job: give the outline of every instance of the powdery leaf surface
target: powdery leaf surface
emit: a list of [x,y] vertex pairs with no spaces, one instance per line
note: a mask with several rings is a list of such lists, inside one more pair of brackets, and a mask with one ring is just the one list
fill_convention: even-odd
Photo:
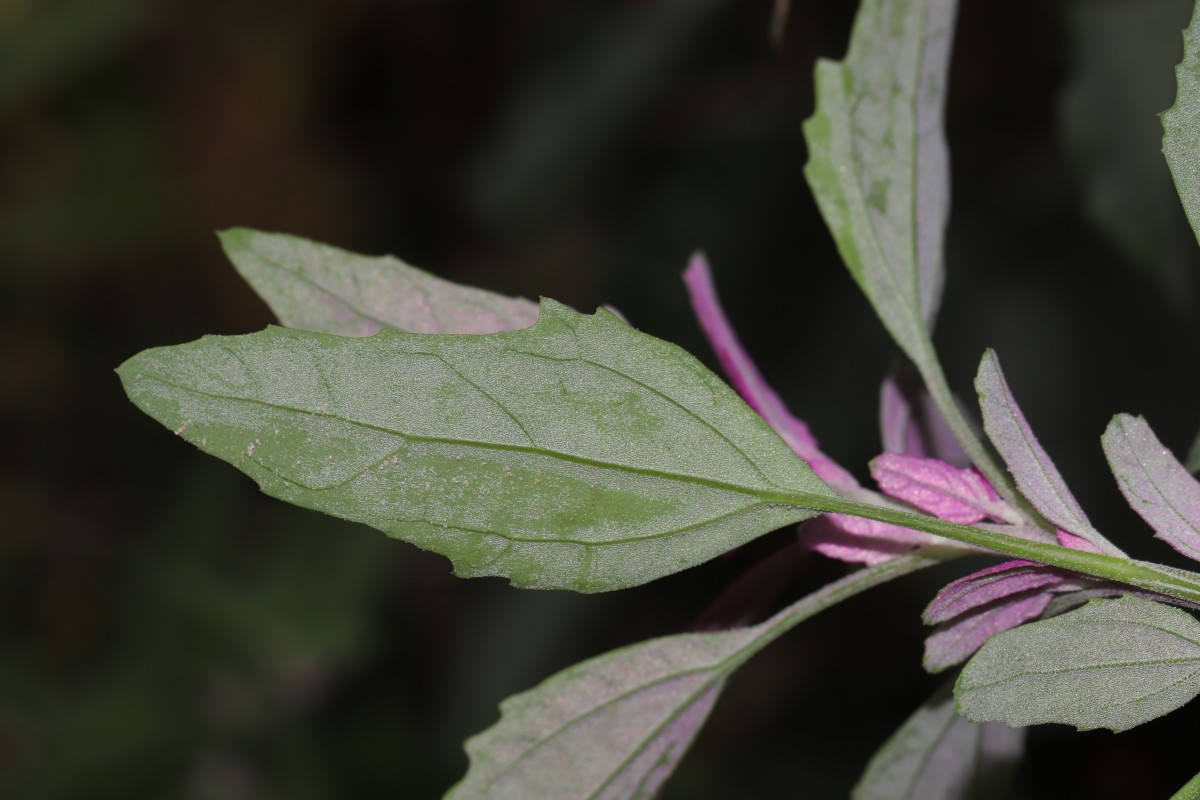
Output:
[[1121,490],[1133,509],[1155,530],[1157,536],[1191,559],[1200,561],[1200,484],[1158,439],[1144,418],[1121,414],[1111,421],[1102,438],[1104,451]]
[[843,62],[819,61],[816,72],[817,107],[803,128],[811,156],[804,172],[845,263],[895,340],[918,365],[930,357],[925,343],[939,303],[943,280],[942,242],[948,207],[948,155],[942,127],[947,65],[955,14],[954,0],[867,0],[858,11],[847,54]]
[[994,351],[988,350],[982,359],[975,382],[986,432],[1013,476],[1022,495],[1051,523],[1092,542],[1110,554],[1123,555],[1094,528],[1066,485],[1061,475],[1035,436],[1007,384]]
[[807,494],[832,492],[716,375],[678,347],[637,332],[606,311],[585,316],[546,300],[537,326],[519,331],[481,336],[409,334],[386,329],[371,338],[349,338],[276,327],[245,336],[204,338],[190,344],[148,350],[120,366],[119,373],[131,400],[170,430],[251,475],[266,493],[298,505],[357,521],[450,557],[459,576],[505,575],[519,586],[601,591],[636,585],[705,561],[764,533],[806,518],[813,513],[790,504]]
[[284,326],[348,336],[369,336],[384,328],[424,333],[480,334],[519,329],[533,325],[539,316],[537,303],[449,282],[410,266],[391,256],[367,257],[298,237],[237,228],[219,234],[225,252],[243,277],[268,304]]
[[857,593],[932,562],[910,557],[853,573],[800,600],[756,626],[723,632],[685,634],[653,640],[602,655],[564,670],[533,689],[503,701],[500,721],[465,744],[471,762],[466,777],[446,795],[449,800],[525,800],[529,798],[553,798],[557,800],[647,800],[656,794],[698,732],[729,675],[749,657],[796,624]]
[[1079,609],[1052,618],[1018,627],[991,638],[965,667],[956,684],[955,693],[959,712],[972,721],[998,721],[1014,727],[1046,723],[1070,724],[1081,730],[1104,728],[1121,731],[1162,716],[1190,701],[1200,690],[1200,624],[1190,614],[1163,604],[1130,595],[1114,600],[1094,600]]
[[1162,149],[1192,229],[1200,241],[1200,10],[1197,10],[1185,31],[1183,59],[1176,67],[1177,96],[1174,105],[1161,115],[1164,133]]
[[925,512],[940,518],[965,524],[972,524],[986,518],[1019,523],[1020,517],[1000,499],[982,475],[972,468],[958,468],[937,459],[892,453],[886,453],[872,460],[870,467],[872,476],[883,491],[889,496],[906,502]]
[[977,800],[984,798],[1011,798],[1012,774],[1024,750],[1025,731],[994,723],[973,723],[956,714],[950,682],[940,689],[910,717],[876,753],[852,793],[853,800]]

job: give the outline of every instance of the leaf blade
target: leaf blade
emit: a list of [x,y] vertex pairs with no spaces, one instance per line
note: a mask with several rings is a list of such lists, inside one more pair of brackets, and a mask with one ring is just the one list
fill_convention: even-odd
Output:
[[1191,700],[1200,690],[1200,623],[1182,610],[1130,595],[1114,600],[1094,600],[1079,609],[999,634],[988,641],[964,668],[954,690],[960,713],[974,721],[998,721],[1013,726],[1052,723],[1070,724],[1081,730],[1107,728],[1119,732],[1163,715]]
[[948,210],[948,155],[942,127],[947,65],[955,13],[954,0],[911,0],[904,2],[864,2],[858,13],[847,56],[842,62],[818,61],[816,76],[818,102],[814,114],[803,126],[811,157],[804,172],[846,265],[899,345],[920,366],[928,359],[927,329],[932,327],[943,284],[942,241]]
[[1009,797],[1012,772],[1024,749],[1024,731],[995,723],[973,723],[959,716],[955,710],[952,691],[953,682],[947,682],[914,712],[874,755],[852,793],[853,800],[963,800],[970,797]]
[[1192,230],[1200,241],[1200,36],[1200,10],[1196,10],[1183,34],[1184,44],[1183,59],[1176,67],[1177,94],[1175,103],[1161,115],[1163,127],[1162,149]]
[[[910,556],[862,569],[800,600],[756,626],[714,633],[689,633],[652,640],[614,651],[567,668],[533,689],[506,699],[501,705],[502,716],[496,724],[468,740],[466,748],[471,760],[466,776],[447,794],[447,800],[553,797],[565,800],[600,798],[650,798],[664,782],[699,729],[727,678],[746,660],[794,625],[857,593],[934,562]],[[666,742],[658,734],[668,732]]]
[[995,352],[989,349],[982,358],[975,382],[986,432],[1013,476],[1022,495],[1051,523],[1086,539],[1111,554],[1123,555],[1094,528],[1048,455],[1035,436],[1005,379]]
[[1200,560],[1200,484],[1158,439],[1144,418],[1121,414],[1113,418],[1101,439],[1104,451],[1121,490],[1133,509],[1155,530],[1155,535],[1192,560]]
[[605,311],[589,317],[547,300],[534,328],[484,336],[410,334],[387,330],[372,338],[351,338],[280,328],[240,337],[207,337],[189,345],[145,351],[118,369],[131,399],[165,426],[250,475],[271,496],[368,525],[449,557],[463,576],[501,575],[521,586],[599,591],[636,585],[714,557],[746,540],[813,515],[786,502],[797,494],[831,492],[729,388],[680,348],[639,333]]
[[267,233],[245,228],[234,228],[218,233],[223,249],[237,270],[272,309],[284,326],[349,336],[370,336],[382,328],[428,333],[485,334],[528,327],[537,320],[538,304],[447,281],[412,267],[391,256],[367,257],[291,235]]

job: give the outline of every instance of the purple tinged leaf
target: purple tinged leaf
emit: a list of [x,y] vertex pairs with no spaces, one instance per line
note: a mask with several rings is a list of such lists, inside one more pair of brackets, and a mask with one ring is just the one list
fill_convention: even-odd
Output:
[[969,459],[931,397],[907,364],[892,369],[881,385],[880,396],[880,424],[884,451],[935,458],[959,466],[969,464]]
[[818,443],[805,423],[791,414],[779,397],[767,383],[741,344],[718,299],[707,260],[702,253],[695,253],[683,275],[694,311],[707,338],[731,383],[740,395],[823,481],[836,488],[858,487],[857,482],[849,473],[820,451]]
[[347,336],[371,336],[384,327],[417,333],[483,334],[527,328],[538,320],[538,304],[448,282],[412,267],[391,256],[367,257],[293,236],[236,228],[219,233],[222,247],[239,272],[272,309],[284,326]]
[[984,477],[972,468],[958,468],[936,459],[892,453],[886,453],[871,461],[872,476],[885,494],[908,503],[939,518],[964,524],[972,524],[986,518],[1017,524],[1021,517],[1001,500]]
[[975,572],[949,584],[941,590],[924,612],[923,617],[926,624],[938,624],[997,601],[1034,590],[1060,584],[1065,580],[1062,575],[1032,562],[1024,561],[1011,561]]
[[973,723],[956,714],[952,692],[953,681],[941,688],[909,718],[876,753],[852,793],[853,800],[958,800],[983,797],[996,798],[1012,796],[1012,772],[1024,749],[1025,729],[1013,729],[998,723]]
[[826,514],[808,521],[802,528],[802,541],[812,550],[828,557],[847,562],[876,565],[925,547],[942,543],[938,537],[923,532],[894,525],[842,514]]
[[985,430],[1011,472],[1022,495],[1051,523],[1086,539],[1113,555],[1124,555],[1094,528],[1067,487],[1062,477],[1033,433],[1007,384],[994,351],[988,350],[983,357],[975,383],[979,395]]
[[934,562],[912,557],[855,572],[794,603],[755,626],[713,633],[691,633],[657,639],[614,651],[567,668],[532,689],[503,701],[499,722],[466,742],[470,763],[467,775],[445,795],[448,800],[552,798],[559,800],[651,798],[669,776],[702,725],[728,677],[751,656],[794,625],[853,595]]
[[1102,438],[1104,451],[1121,490],[1131,506],[1155,531],[1157,536],[1191,559],[1200,561],[1200,484],[1159,440],[1143,418],[1120,414],[1111,421]]
[[1029,592],[1010,596],[990,606],[941,625],[926,639],[923,667],[931,673],[939,672],[966,660],[992,636],[1039,617],[1053,598],[1050,593],[1036,589]]

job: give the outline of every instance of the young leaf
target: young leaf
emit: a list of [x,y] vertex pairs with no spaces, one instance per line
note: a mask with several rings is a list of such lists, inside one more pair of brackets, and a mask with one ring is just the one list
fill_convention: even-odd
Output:
[[910,365],[905,362],[897,362],[881,384],[880,397],[880,426],[884,452],[896,453],[934,458],[958,466],[966,465],[969,460],[949,426]]
[[367,257],[290,235],[266,233],[244,228],[235,228],[219,233],[223,249],[241,275],[269,305],[284,326],[349,336],[369,336],[386,327],[413,332],[479,334],[518,329],[533,325],[538,315],[538,304],[445,281],[408,265],[391,256]]
[[1200,560],[1200,484],[1157,438],[1144,418],[1121,414],[1113,418],[1102,437],[1104,451],[1122,492],[1134,510],[1156,531],[1156,535],[1193,560]]
[[1005,380],[995,353],[989,349],[983,356],[975,382],[986,432],[1012,474],[1022,495],[1051,523],[1092,542],[1113,555],[1122,555],[1121,551],[1108,542],[1092,525],[1066,485],[1061,475],[1033,433]]
[[1130,595],[1114,600],[1093,600],[1080,609],[1004,632],[990,639],[965,667],[958,680],[955,691],[959,712],[973,721],[999,721],[1014,727],[1053,722],[1073,725],[1082,730],[1105,727],[1118,732],[1162,716],[1190,701],[1200,690],[1200,624],[1190,614],[1163,604]]
[[1192,229],[1200,240],[1200,10],[1196,10],[1185,32],[1183,59],[1176,67],[1177,95],[1175,104],[1161,115],[1164,133],[1162,149]]
[[954,705],[951,682],[945,684],[902,725],[876,753],[852,793],[853,800],[977,800],[981,798],[1007,798],[1011,796],[1012,773],[1024,750],[1025,731],[994,723],[973,723],[957,715]]
[[166,427],[252,476],[266,493],[298,505],[369,524],[391,535],[448,556],[461,576],[505,575],[519,586],[601,591],[637,585],[705,561],[764,533],[813,515],[790,504],[806,494],[832,493],[724,383],[678,347],[633,330],[607,311],[584,316],[548,299],[534,328],[483,336],[410,334],[385,329],[372,338],[351,338],[280,328],[237,337],[207,337],[187,345],[148,350],[118,369],[131,400]]
[[803,128],[810,155],[804,172],[845,263],[895,340],[920,367],[929,359],[927,331],[935,317],[943,283],[942,241],[948,208],[948,157],[942,127],[947,65],[955,13],[954,0],[865,0],[859,9],[847,54],[843,62],[819,61],[816,69],[817,108]]
[[885,453],[872,460],[870,467],[872,476],[886,495],[905,501],[925,512],[946,520],[969,524],[988,518],[1011,523],[1020,523],[1020,516],[999,498],[984,478],[975,469],[955,467],[937,459],[893,453]]
[[825,587],[753,627],[715,633],[691,633],[653,640],[602,655],[564,670],[533,689],[503,701],[500,721],[465,744],[471,761],[467,775],[447,795],[447,800],[491,800],[537,798],[605,800],[653,797],[683,755],[711,709],[726,679],[746,660],[794,625],[856,593],[934,562],[917,558],[903,558],[859,571]]

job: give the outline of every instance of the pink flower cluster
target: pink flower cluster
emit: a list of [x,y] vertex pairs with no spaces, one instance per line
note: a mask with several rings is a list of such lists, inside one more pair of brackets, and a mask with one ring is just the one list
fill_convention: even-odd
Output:
[[[949,460],[966,460],[936,412],[923,417],[935,429],[918,436],[914,412],[895,381],[885,382],[882,397],[886,445],[899,452],[886,452],[870,462],[871,474],[880,492],[865,488],[846,470],[822,452],[806,423],[793,416],[762,376],[741,345],[718,300],[706,260],[697,253],[683,275],[695,313],[726,374],[740,395],[826,483],[847,497],[881,505],[905,504],[937,517],[964,524],[1001,524],[1017,536],[1029,530],[1025,516],[1001,499],[977,469],[956,467]],[[925,611],[925,622],[937,626],[926,642],[925,667],[937,672],[965,660],[991,636],[1043,615],[1056,595],[1078,591],[1081,598],[1121,592],[1069,573],[1026,561],[1010,561],[971,574],[944,587]],[[804,541],[815,551],[843,561],[874,564],[944,541],[924,532],[842,514],[827,514],[803,524]],[[1060,545],[1099,553],[1090,541],[1060,530],[1058,536]]]

